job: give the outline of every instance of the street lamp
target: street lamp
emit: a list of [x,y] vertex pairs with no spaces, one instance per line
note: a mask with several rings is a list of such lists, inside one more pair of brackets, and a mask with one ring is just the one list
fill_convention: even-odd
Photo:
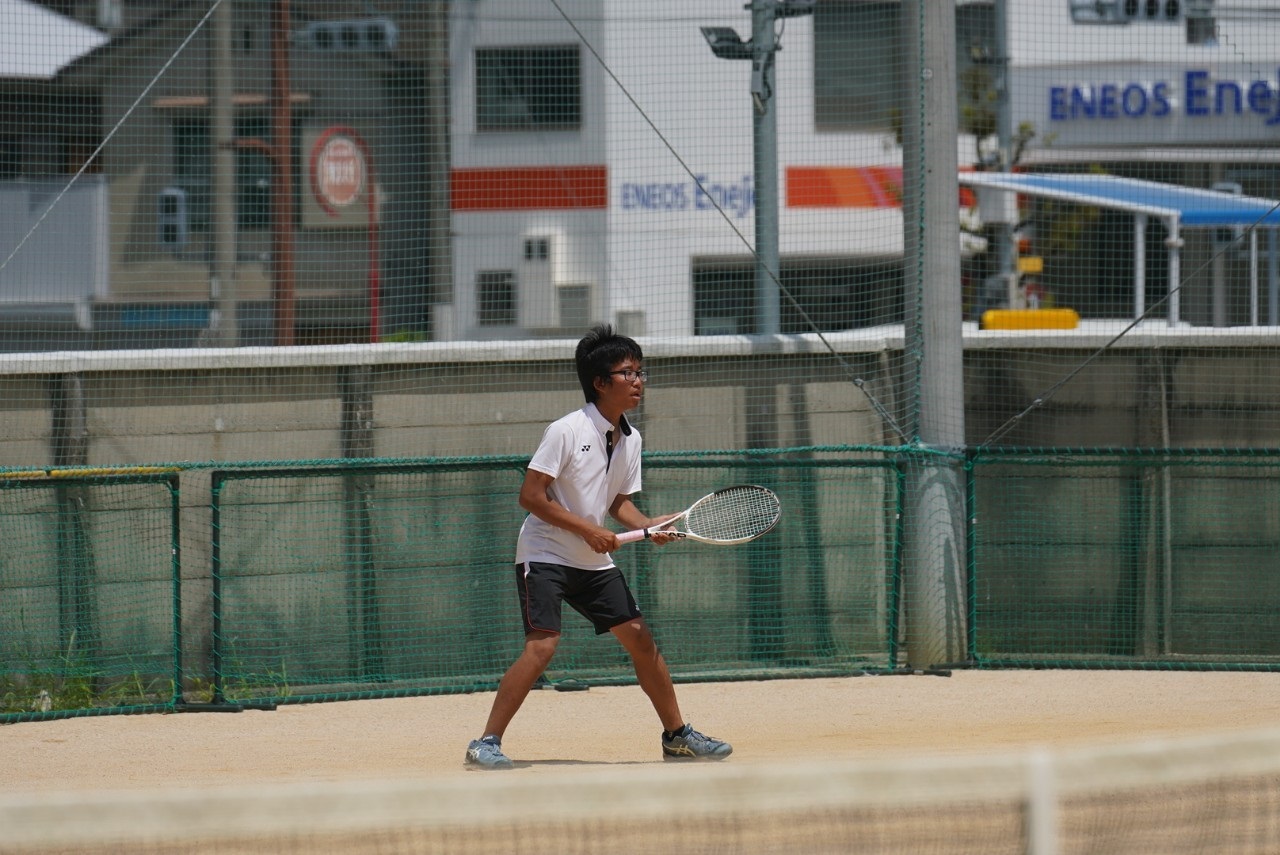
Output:
[[752,48],[750,42],[744,42],[735,30],[729,27],[700,27],[701,31],[715,56],[722,59],[752,59]]
[[702,27],[701,31],[714,55],[722,59],[751,60],[753,64],[750,90],[753,102],[754,184],[756,191],[756,273],[755,277],[757,333],[777,334],[780,330],[777,163],[777,142],[774,73],[774,60],[777,49],[775,23],[778,18],[795,17],[812,14],[817,0],[752,0],[752,39],[744,42],[734,29],[727,27]]

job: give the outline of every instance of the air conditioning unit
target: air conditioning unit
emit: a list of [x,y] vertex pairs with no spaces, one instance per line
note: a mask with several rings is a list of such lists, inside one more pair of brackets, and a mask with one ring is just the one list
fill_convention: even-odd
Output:
[[590,325],[593,315],[592,299],[594,289],[590,283],[556,284],[559,312],[559,327],[576,337],[585,332]]
[[1077,24],[1094,24],[1121,25],[1128,22],[1121,13],[1121,0],[1069,0],[1070,11],[1073,22]]
[[176,187],[167,187],[159,192],[157,199],[157,240],[162,245],[176,251],[185,247],[188,242],[189,230],[187,195],[184,189]]
[[1126,21],[1157,23],[1182,23],[1184,14],[1184,0],[1122,0],[1120,8],[1122,17]]
[[523,235],[518,273],[518,317],[520,326],[530,330],[560,327],[560,298],[557,292],[557,283],[564,282],[564,235],[553,230]]
[[395,50],[398,42],[398,28],[391,19],[378,17],[348,20],[319,21],[308,24],[302,32],[302,42],[308,49],[324,52],[391,52]]

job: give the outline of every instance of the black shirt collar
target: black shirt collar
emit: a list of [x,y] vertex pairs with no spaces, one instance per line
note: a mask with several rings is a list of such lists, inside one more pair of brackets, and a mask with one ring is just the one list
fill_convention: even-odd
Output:
[[[587,404],[588,412],[592,420],[600,430],[602,434],[607,431],[611,430],[611,426],[607,419],[600,413],[594,402]],[[619,427],[623,435],[629,436],[632,432],[632,428],[624,413],[619,418]]]

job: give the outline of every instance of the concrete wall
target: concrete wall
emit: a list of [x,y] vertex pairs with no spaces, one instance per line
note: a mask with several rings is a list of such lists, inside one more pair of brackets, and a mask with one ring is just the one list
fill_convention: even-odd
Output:
[[[547,422],[582,403],[570,360],[572,340],[408,344],[367,349],[356,346],[18,354],[0,360],[0,467],[21,469],[68,464],[53,458],[53,385],[70,376],[84,389],[84,466],[331,459],[343,456],[343,393],[366,401],[364,457],[529,455]],[[1045,333],[966,331],[965,344],[965,434],[969,445],[1280,448],[1280,339],[1267,329],[1169,328],[1152,323],[1105,350],[1115,334],[1105,329]],[[901,441],[879,414],[881,407],[908,431],[911,414],[899,332],[895,327],[826,335],[838,358],[816,337],[789,337],[776,341],[694,338],[645,341],[651,378],[643,408],[634,415],[650,451],[822,445],[896,445]]]

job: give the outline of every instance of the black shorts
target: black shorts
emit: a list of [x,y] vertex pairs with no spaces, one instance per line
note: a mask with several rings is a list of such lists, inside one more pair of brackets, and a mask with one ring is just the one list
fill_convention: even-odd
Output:
[[516,577],[525,632],[543,631],[561,633],[561,603],[566,602],[591,622],[597,634],[608,633],[613,627],[642,616],[621,572],[615,567],[604,570],[588,571],[551,563],[529,562],[515,565]]

